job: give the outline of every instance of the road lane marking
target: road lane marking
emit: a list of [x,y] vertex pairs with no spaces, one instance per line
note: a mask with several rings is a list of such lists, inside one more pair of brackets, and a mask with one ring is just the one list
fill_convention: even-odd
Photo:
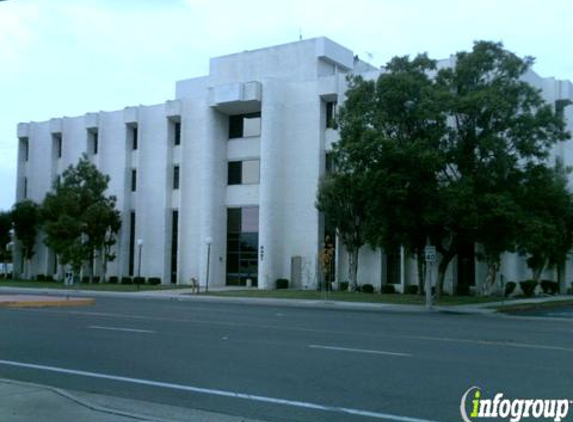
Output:
[[451,342],[492,346],[497,346],[519,348],[537,349],[546,350],[573,352],[572,348],[557,346],[534,344],[505,341],[485,340],[461,339],[442,337],[414,336],[404,336],[404,338],[431,341]]
[[308,345],[308,348],[329,350],[347,352],[384,355],[406,357],[411,357],[413,354],[396,352],[382,351],[377,350],[361,349],[351,348],[330,346],[318,345]]
[[[573,348],[568,348],[560,346],[539,345],[523,343],[516,343],[508,342],[467,339],[461,338],[451,338],[424,336],[388,334],[379,334],[350,331],[344,331],[270,325],[260,325],[221,321],[212,321],[193,319],[158,317],[101,312],[75,311],[48,310],[32,309],[21,309],[14,309],[20,312],[39,312],[57,314],[111,317],[119,318],[151,321],[174,322],[178,322],[242,328],[263,329],[267,329],[283,331],[293,331],[313,333],[326,333],[330,335],[336,334],[347,335],[351,335],[375,338],[386,338],[448,342],[456,342],[468,344],[476,344],[488,346],[496,346],[518,348],[529,348],[569,352],[573,352]],[[572,330],[554,330],[568,333]],[[537,321],[541,319],[540,317],[532,317]],[[517,319],[524,319],[528,317],[515,317]],[[513,319],[514,317],[510,316],[506,316],[507,319]],[[570,321],[565,319],[561,319],[558,321]],[[553,318],[556,322],[559,319]]]
[[148,386],[217,396],[261,402],[322,411],[346,414],[400,422],[438,422],[432,420],[391,414],[358,409],[325,405],[310,402],[296,401],[284,399],[223,390],[205,388],[187,385],[177,384],[108,374],[78,370],[14,361],[4,360],[0,360],[0,365],[39,370],[58,373],[88,377]]
[[155,333],[155,331],[142,329],[138,329],[126,328],[119,327],[99,326],[88,326],[89,329],[110,330],[111,331],[132,332],[137,333]]

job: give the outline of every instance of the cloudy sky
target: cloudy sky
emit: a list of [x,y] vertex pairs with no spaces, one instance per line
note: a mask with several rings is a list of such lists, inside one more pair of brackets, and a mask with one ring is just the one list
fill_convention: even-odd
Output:
[[295,41],[300,37],[309,38],[324,35],[349,48],[378,67],[394,56],[427,52],[434,58],[444,58],[457,51],[470,49],[473,41],[478,39],[502,41],[507,48],[521,55],[532,55],[538,59],[534,69],[541,75],[573,80],[573,61],[569,44],[573,38],[573,0],[484,0],[478,1],[442,0],[291,0],[285,1],[163,0],[5,0],[0,3],[0,210],[10,208],[14,203],[16,163],[16,126],[18,122],[41,121],[54,117],[82,115],[86,112],[121,109],[129,105],[161,103],[174,97],[174,81],[207,74],[209,57]]

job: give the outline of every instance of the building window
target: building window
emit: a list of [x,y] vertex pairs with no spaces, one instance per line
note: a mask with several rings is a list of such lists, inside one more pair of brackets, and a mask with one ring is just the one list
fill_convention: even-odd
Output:
[[96,129],[91,129],[89,130],[88,131],[88,146],[89,152],[93,155],[97,155],[98,153],[99,142],[98,137],[98,130]]
[[128,276],[134,276],[135,252],[135,246],[136,248],[135,242],[136,216],[134,211],[130,211],[130,226],[129,249],[129,261]]
[[326,102],[326,128],[335,128],[336,113],[337,103],[336,101]]
[[26,136],[26,138],[20,138],[20,156],[24,158],[23,159],[26,163],[29,159],[29,140]]
[[229,139],[260,136],[261,132],[261,112],[235,115],[229,117]]
[[57,175],[54,180],[54,190],[60,187],[61,183],[61,176],[59,175]]
[[258,184],[260,180],[260,160],[256,159],[255,160],[235,161],[230,161],[228,164],[228,185],[253,184]]
[[171,283],[177,283],[177,277],[178,265],[177,267],[178,255],[178,210],[173,210],[172,217],[172,226],[171,249]]
[[132,169],[131,172],[131,191],[134,192],[136,191],[137,187],[137,171],[136,169]]
[[62,139],[62,135],[59,133],[53,133],[52,136],[53,148],[55,152],[55,155],[58,159],[62,157],[62,143],[63,143]]
[[133,150],[137,150],[138,148],[138,128],[137,124],[131,124],[127,125],[127,134],[128,142],[131,146],[132,151]]
[[25,177],[23,181],[23,196],[25,200],[28,196],[28,179]]
[[229,208],[227,212],[227,285],[239,285],[246,286],[247,280],[251,280],[251,286],[257,286],[258,264],[258,220],[259,208],[255,206],[251,207],[235,208]]
[[178,190],[179,189],[180,175],[180,167],[177,165],[173,167],[173,188],[174,190]]
[[176,146],[181,144],[181,122],[177,121],[175,121],[173,131],[174,129],[174,145]]

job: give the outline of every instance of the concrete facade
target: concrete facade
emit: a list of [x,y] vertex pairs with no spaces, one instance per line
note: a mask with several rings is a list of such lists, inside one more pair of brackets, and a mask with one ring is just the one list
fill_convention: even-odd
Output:
[[[111,176],[109,193],[118,197],[117,207],[122,213],[123,226],[116,245],[117,259],[109,265],[108,276],[135,276],[134,261],[140,259],[136,239],[141,239],[141,275],[188,285],[193,277],[203,286],[208,278],[211,286],[221,286],[229,282],[230,251],[235,239],[228,236],[229,209],[240,209],[243,226],[253,225],[252,215],[259,214],[255,237],[253,227],[238,234],[239,262],[237,284],[257,283],[260,288],[274,288],[276,278],[288,278],[294,287],[316,288],[318,278],[318,255],[324,236],[324,227],[315,205],[318,182],[325,171],[325,157],[338,137],[336,131],[327,127],[328,104],[344,102],[347,74],[361,74],[366,78],[376,78],[381,71],[355,57],[353,52],[323,37],[279,46],[213,58],[207,76],[177,82],[175,98],[159,105],[128,107],[120,111],[90,113],[77,117],[66,117],[18,124],[19,152],[17,200],[28,198],[40,204],[56,178],[85,153],[102,172]],[[381,251],[364,247],[360,254],[359,281],[379,286],[389,281],[389,258]],[[531,72],[526,80],[541,89],[546,100],[573,99],[573,86],[569,82],[540,77]],[[396,289],[401,292],[406,284],[416,284],[416,263],[401,250],[393,254],[394,270],[399,267]],[[56,259],[39,238],[30,275],[59,273]],[[519,278],[526,269],[518,257],[506,256],[502,268],[507,280]],[[337,246],[336,262],[337,278],[346,280],[346,254]],[[569,141],[556,147],[555,154],[563,157],[566,164],[573,164],[573,150]],[[237,162],[248,183],[230,183],[230,162]],[[445,282],[451,290],[457,276],[454,264]],[[244,136],[230,136],[240,118]],[[573,107],[566,107],[568,122],[573,122]],[[178,171],[178,188],[174,188],[174,171]],[[136,185],[133,190],[132,179],[135,175]]]

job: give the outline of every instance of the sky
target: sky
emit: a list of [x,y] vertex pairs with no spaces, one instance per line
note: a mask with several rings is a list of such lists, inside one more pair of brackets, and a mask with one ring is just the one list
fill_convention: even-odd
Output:
[[0,0],[0,210],[10,210],[15,200],[17,149],[16,127],[18,122],[43,121],[55,117],[83,115],[87,112],[119,110],[132,105],[162,103],[174,97],[175,81],[208,74],[209,58],[249,50],[325,35],[376,66],[382,66],[393,57],[427,52],[432,58],[439,59],[459,51],[468,51],[475,40],[502,41],[505,47],[521,56],[536,57],[535,69],[540,75],[573,80],[573,57],[570,53],[570,44],[573,37],[573,0],[335,0],[241,1],[209,0]]

